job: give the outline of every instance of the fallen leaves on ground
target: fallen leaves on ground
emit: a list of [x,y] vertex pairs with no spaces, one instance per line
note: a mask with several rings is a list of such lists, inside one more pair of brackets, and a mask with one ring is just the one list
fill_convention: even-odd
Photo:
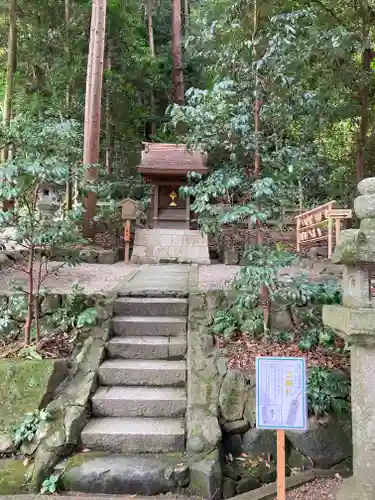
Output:
[[259,356],[277,356],[304,357],[308,367],[316,367],[337,368],[347,372],[349,369],[349,355],[326,350],[320,346],[315,347],[308,351],[304,352],[300,351],[297,343],[277,342],[267,343],[250,337],[246,334],[240,334],[236,340],[228,340],[221,336],[216,338],[217,346],[225,351],[228,361],[229,367],[239,369],[244,372],[251,373],[255,373],[255,359]]
[[306,500],[307,497],[310,500],[333,500],[335,491],[342,482],[342,478],[338,476],[339,477],[333,478],[320,478],[305,484],[287,493],[286,500]]
[[18,341],[8,342],[10,343],[0,342],[0,359],[10,358],[31,359],[58,359],[71,357],[70,356],[73,350],[76,337],[74,333],[60,332],[45,336],[37,343],[34,342],[27,346],[25,346],[24,342]]

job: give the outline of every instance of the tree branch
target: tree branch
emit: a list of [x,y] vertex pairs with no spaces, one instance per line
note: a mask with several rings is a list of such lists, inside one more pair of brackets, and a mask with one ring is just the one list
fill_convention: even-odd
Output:
[[322,0],[309,0],[310,3],[314,3],[316,4],[332,17],[337,22],[342,25],[345,26],[346,26],[345,22],[334,12],[334,10],[326,6]]

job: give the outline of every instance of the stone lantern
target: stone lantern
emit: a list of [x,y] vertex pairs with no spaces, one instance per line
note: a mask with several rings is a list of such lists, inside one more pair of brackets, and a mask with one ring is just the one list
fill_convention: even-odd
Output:
[[353,476],[346,480],[337,492],[336,500],[375,500],[375,302],[372,284],[372,277],[375,273],[375,177],[362,180],[358,185],[359,196],[354,203],[355,212],[360,221],[360,229],[351,229],[342,232],[342,237],[332,256],[333,261],[344,265],[342,305],[328,305],[323,308],[323,322],[337,331],[351,345],[351,373],[352,387],[351,391],[353,446]]
[[43,185],[39,191],[38,196],[38,201],[37,205],[42,214],[46,217],[52,217],[58,209],[59,203],[58,205],[59,198],[58,193],[55,187],[51,185]]

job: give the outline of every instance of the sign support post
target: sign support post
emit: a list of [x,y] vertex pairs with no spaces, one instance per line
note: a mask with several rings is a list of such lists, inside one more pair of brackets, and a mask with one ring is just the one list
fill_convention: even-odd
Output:
[[278,429],[277,432],[277,500],[286,500],[285,471],[286,462],[285,459],[285,431],[282,429]]
[[124,260],[125,264],[129,263],[130,246],[131,232],[131,220],[136,220],[139,214],[139,202],[128,198],[121,201],[121,217],[124,222]]
[[286,477],[285,430],[306,430],[308,419],[306,373],[306,364],[304,358],[282,357],[256,357],[256,427],[260,429],[276,430],[277,438],[277,500],[286,500]]
[[124,260],[125,264],[128,264],[129,262],[130,242],[130,220],[126,220],[125,222],[124,233],[124,241],[125,245],[124,254]]

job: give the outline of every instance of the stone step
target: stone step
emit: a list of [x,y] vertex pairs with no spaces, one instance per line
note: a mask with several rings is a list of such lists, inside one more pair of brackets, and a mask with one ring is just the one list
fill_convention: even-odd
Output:
[[113,318],[112,323],[112,327],[114,335],[119,336],[180,336],[186,334],[187,328],[187,323],[186,318],[178,317],[154,316],[147,317],[139,316],[118,316]]
[[100,385],[111,386],[166,386],[173,387],[184,386],[186,381],[186,366],[185,361],[180,360],[176,361],[166,360],[132,360],[112,359],[103,362],[100,366],[98,372]]
[[120,297],[115,301],[114,308],[114,315],[135,316],[157,316],[180,317],[186,317],[188,308],[188,301],[184,298],[162,298]]
[[[189,469],[186,463],[187,459],[182,453],[170,453],[153,455],[135,454],[128,455],[120,454],[113,454],[101,456],[94,456],[100,453],[94,454],[92,458],[89,452],[82,461],[82,455],[73,455],[68,461],[69,466],[65,468],[65,462],[60,462],[54,470],[61,473],[61,485],[63,490],[74,492],[92,494],[88,498],[79,494],[69,497],[62,497],[66,500],[94,500],[93,494],[96,500],[132,500],[125,495],[132,495],[139,500],[141,494],[149,498],[165,493],[176,491],[178,484],[186,484],[189,480]],[[179,498],[184,499],[179,495],[173,495],[169,499]],[[167,473],[174,470],[173,478]],[[41,500],[42,497],[34,496],[35,500]],[[99,496],[102,494],[106,494],[111,496]],[[208,475],[208,481],[213,479]],[[165,496],[163,500],[169,500]],[[17,499],[24,498],[16,496]]]
[[95,417],[183,417],[186,409],[186,394],[184,389],[151,387],[99,387],[92,399],[92,412]]
[[84,447],[93,450],[102,450],[117,453],[154,453],[178,451],[183,451],[185,439],[184,423],[182,419],[162,418],[130,418],[109,417],[103,418],[91,419],[81,433],[81,440]]
[[132,337],[113,337],[106,345],[107,354],[109,358],[138,359],[148,360],[149,359],[183,359],[186,353],[187,345],[186,340],[186,336],[176,337],[146,336],[148,337]]

